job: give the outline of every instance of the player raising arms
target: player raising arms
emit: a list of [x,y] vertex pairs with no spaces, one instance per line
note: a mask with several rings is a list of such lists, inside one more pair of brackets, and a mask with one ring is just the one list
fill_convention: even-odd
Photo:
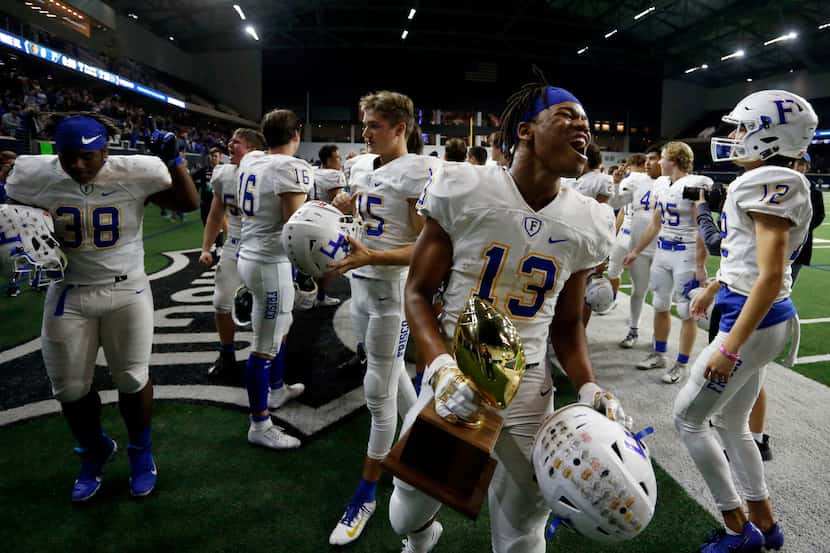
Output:
[[[809,181],[802,174],[787,168],[787,164],[802,157],[814,135],[819,120],[808,101],[786,91],[771,90],[754,93],[741,100],[722,121],[738,127],[726,138],[712,138],[713,161],[732,161],[747,171],[730,184],[722,215],[722,257],[717,279],[692,301],[691,309],[696,316],[703,315],[714,299],[722,312],[718,334],[696,359],[688,382],[679,393],[674,405],[675,425],[722,513],[726,529],[711,536],[701,553],[757,553],[765,549],[781,549],[785,536],[773,516],[761,455],[749,429],[749,414],[764,382],[766,366],[783,351],[790,333],[790,324],[797,313],[791,298],[791,266],[805,240],[812,215]],[[709,420],[717,430],[729,458],[728,462],[708,425]],[[748,507],[748,520],[732,475],[736,477]]]
[[407,141],[415,127],[413,101],[403,94],[381,90],[360,99],[364,127],[363,136],[371,155],[361,156],[351,170],[350,185],[360,220],[358,238],[350,241],[350,254],[334,267],[342,273],[351,270],[352,316],[358,341],[364,345],[367,357],[367,370],[364,379],[364,390],[371,417],[370,435],[360,483],[329,540],[332,545],[344,545],[358,538],[376,507],[375,493],[382,470],[380,463],[388,453],[394,440],[398,414],[404,415],[415,401],[415,390],[405,370],[403,355],[409,332],[403,308],[403,291],[415,241],[423,225],[423,219],[416,211],[416,203],[426,185],[440,169],[442,162],[435,158],[407,153]]
[[213,301],[215,313],[215,322],[220,341],[220,354],[216,361],[208,370],[208,374],[212,376],[224,375],[232,379],[236,377],[236,363],[234,337],[235,327],[231,314],[235,292],[241,282],[237,266],[238,251],[241,239],[241,213],[236,203],[236,191],[238,187],[237,170],[241,160],[248,152],[265,149],[265,139],[258,130],[247,128],[239,128],[233,134],[228,145],[231,159],[229,164],[218,165],[214,168],[210,183],[213,191],[213,199],[206,219],[199,263],[210,266],[213,262],[213,256],[210,249],[221,229],[226,215],[228,223],[228,236],[225,242],[219,262],[216,268]]
[[248,393],[251,420],[248,435],[249,443],[275,449],[296,448],[301,442],[273,424],[268,410],[278,408],[304,391],[304,385],[300,383],[289,385],[284,383],[285,341],[291,325],[294,294],[291,265],[283,248],[281,238],[282,226],[304,202],[313,182],[312,168],[307,162],[293,157],[300,144],[299,120],[291,110],[273,110],[263,117],[261,129],[270,153],[252,151],[243,157],[238,170],[236,202],[242,212],[241,243],[239,251],[238,270],[243,282],[251,292],[253,301],[251,317],[254,337],[245,371],[245,380]]
[[[545,551],[544,527],[549,510],[536,484],[530,458],[533,438],[544,417],[553,410],[552,380],[544,365],[545,341],[550,332],[556,354],[583,401],[622,421],[624,415],[615,398],[595,385],[582,318],[587,273],[608,255],[614,238],[613,211],[571,188],[560,188],[559,177],[579,175],[588,161],[584,153],[591,139],[587,117],[580,102],[567,90],[533,82],[511,96],[502,118],[502,135],[510,169],[462,164],[445,167],[441,178],[428,185],[419,204],[426,223],[414,250],[406,292],[407,315],[418,347],[429,361],[418,401],[406,417],[405,428],[434,396],[437,400],[437,409],[465,420],[479,408],[479,401],[447,349],[445,336],[453,336],[459,314],[470,295],[477,295],[511,318],[522,339],[528,366],[515,399],[503,413],[504,425],[494,451],[499,462],[488,491],[493,552],[539,553]],[[403,552],[428,553],[442,534],[442,526],[434,518],[441,504],[396,478],[388,515],[395,532],[407,535]],[[444,295],[444,310],[440,323],[434,315],[432,297],[444,279],[448,279]]]
[[102,430],[100,396],[92,388],[97,350],[102,347],[115,385],[119,393],[119,408],[129,434],[130,488],[132,496],[146,496],[154,489],[158,471],[152,454],[151,427],[153,387],[148,374],[153,336],[153,298],[145,271],[142,228],[145,203],[150,202],[167,209],[184,212],[196,209],[200,199],[182,158],[178,154],[174,134],[155,131],[150,148],[157,156],[108,156],[107,140],[115,130],[108,120],[96,114],[81,113],[55,117],[55,155],[20,156],[7,182],[8,195],[13,202],[40,207],[51,213],[60,243],[69,260],[64,281],[50,285],[45,300],[42,331],[42,353],[54,395],[60,403],[67,423],[78,444],[82,467],[71,492],[72,502],[88,500],[100,490],[104,465],[116,453],[117,443]]
[[693,153],[690,147],[682,142],[670,142],[663,147],[660,159],[662,175],[654,184],[652,199],[654,210],[652,220],[633,249],[624,259],[624,267],[631,268],[640,255],[648,255],[649,247],[657,236],[657,249],[650,269],[650,287],[654,292],[654,350],[644,361],[637,364],[637,368],[642,370],[664,368],[666,364],[665,356],[671,324],[671,306],[673,299],[677,306],[678,317],[682,318],[677,361],[662,376],[663,383],[674,384],[683,378],[694,343],[697,327],[689,312],[689,301],[684,292],[690,282],[706,280],[706,249],[697,232],[696,211],[693,200],[684,197],[684,187],[690,187],[698,190],[712,184],[712,180],[704,176],[690,174],[693,166]]

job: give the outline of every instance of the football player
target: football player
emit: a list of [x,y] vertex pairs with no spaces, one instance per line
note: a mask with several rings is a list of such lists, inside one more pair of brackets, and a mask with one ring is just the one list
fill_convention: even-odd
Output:
[[214,259],[210,249],[221,229],[227,216],[228,237],[223,248],[215,274],[215,285],[213,299],[215,314],[215,322],[220,341],[220,353],[216,361],[208,370],[208,375],[217,376],[224,374],[232,379],[236,377],[235,372],[236,363],[234,338],[235,328],[231,313],[233,305],[234,294],[241,283],[237,267],[237,261],[241,230],[241,212],[236,204],[237,172],[240,161],[248,152],[265,149],[265,139],[258,130],[247,128],[239,128],[233,134],[228,145],[231,159],[229,164],[218,165],[214,168],[210,183],[213,193],[209,214],[206,219],[199,262],[208,266],[212,265]]
[[305,391],[302,383],[284,384],[285,341],[292,322],[294,291],[291,265],[282,247],[281,234],[283,225],[304,202],[313,184],[313,169],[306,161],[293,157],[300,144],[299,119],[291,110],[273,110],[263,117],[261,128],[269,153],[253,150],[242,158],[237,174],[236,203],[242,213],[241,238],[238,265],[240,277],[251,292],[253,301],[251,318],[254,337],[250,355],[245,368],[245,377],[250,409],[249,443],[273,449],[299,448],[300,441],[273,424],[268,411],[276,409]]
[[601,149],[596,145],[591,143],[586,151],[586,155],[588,159],[585,171],[576,181],[573,186],[578,191],[584,195],[592,198],[601,203],[607,203],[610,198],[614,195],[614,189],[612,177],[606,174],[601,171],[602,159]]
[[71,492],[72,502],[87,501],[100,490],[104,465],[117,451],[117,443],[101,429],[101,399],[92,386],[98,346],[102,347],[119,397],[119,408],[129,434],[130,491],[133,496],[147,496],[155,487],[158,471],[152,454],[151,423],[153,388],[148,374],[153,336],[153,300],[144,266],[142,226],[146,202],[177,211],[192,211],[199,206],[199,196],[176,147],[174,134],[155,131],[150,147],[158,156],[108,156],[107,140],[116,130],[107,120],[95,114],[82,113],[58,118],[55,129],[55,155],[19,156],[7,183],[10,200],[48,210],[54,219],[57,235],[69,262],[63,281],[50,286],[46,295],[42,329],[42,353],[54,395],[77,442],[82,467]]
[[[742,100],[722,121],[737,127],[727,138],[712,138],[711,146],[713,161],[731,161],[747,171],[731,183],[721,217],[722,257],[717,277],[690,305],[695,316],[703,315],[714,299],[722,311],[718,334],[694,362],[690,378],[676,398],[674,409],[676,427],[723,515],[725,527],[700,548],[703,553],[752,553],[783,547],[784,535],[773,514],[761,456],[749,428],[749,413],[764,382],[766,366],[782,352],[791,333],[799,324],[791,297],[791,265],[806,239],[812,215],[809,180],[786,165],[802,156],[814,136],[818,119],[809,101],[787,91],[769,90],[751,94]],[[728,462],[709,427],[709,421],[718,432],[729,458]],[[748,518],[742,505],[746,500]]]
[[314,173],[314,184],[313,193],[310,199],[332,202],[335,196],[346,187],[346,179],[342,170],[340,153],[336,145],[331,144],[321,147],[318,154],[321,164],[319,168],[315,168]]
[[[609,254],[614,236],[613,210],[568,188],[559,188],[559,177],[580,174],[587,161],[585,151],[591,139],[587,116],[580,102],[567,90],[536,83],[526,85],[508,100],[501,129],[510,168],[448,164],[440,177],[427,186],[419,205],[427,220],[414,250],[406,292],[406,312],[418,347],[429,360],[418,401],[406,416],[404,430],[411,425],[420,410],[435,398],[437,412],[449,419],[468,419],[480,408],[479,398],[447,350],[446,336],[453,336],[458,316],[468,298],[474,293],[512,319],[522,340],[528,367],[516,396],[502,415],[505,423],[494,449],[498,464],[488,491],[493,552],[541,553],[545,550],[544,527],[549,510],[535,482],[530,457],[533,438],[544,417],[553,410],[552,379],[543,362],[549,328],[556,355],[579,392],[580,400],[602,410],[611,418],[626,419],[618,401],[594,382],[582,319],[587,273]],[[397,478],[388,511],[394,531],[407,536],[403,552],[430,552],[444,529],[434,518],[441,504]],[[439,322],[432,309],[433,296],[444,279],[448,279],[443,295],[445,308]]]
[[657,249],[650,269],[650,287],[654,292],[654,351],[643,361],[636,365],[638,369],[644,370],[667,367],[665,356],[671,324],[671,309],[672,299],[676,303],[678,315],[682,320],[677,361],[662,376],[662,382],[669,384],[677,383],[684,375],[697,331],[696,323],[689,313],[689,300],[683,291],[687,286],[696,287],[696,282],[706,282],[706,249],[697,232],[696,211],[693,200],[684,196],[684,188],[688,186],[697,190],[711,185],[712,181],[708,177],[689,174],[693,166],[693,153],[690,147],[682,142],[670,142],[663,147],[660,160],[662,177],[655,182],[652,195],[654,204],[652,219],[636,246],[624,259],[624,266],[629,269],[638,257],[646,251],[657,236]]
[[364,390],[371,417],[370,435],[361,480],[343,515],[328,539],[332,545],[344,545],[358,538],[375,509],[377,483],[382,473],[380,463],[392,447],[399,412],[402,417],[414,403],[416,394],[405,368],[403,356],[409,333],[403,306],[403,290],[415,241],[423,225],[423,219],[416,211],[416,203],[428,181],[434,177],[443,163],[436,158],[407,153],[407,141],[414,127],[414,107],[411,98],[395,92],[382,91],[360,98],[360,109],[363,114],[363,133],[370,155],[359,157],[351,170],[350,186],[359,218],[358,238],[350,240],[350,255],[333,266],[341,273],[350,272],[352,296],[351,306],[355,332],[367,355],[367,370],[364,379]]
[[[619,193],[612,200],[613,205],[623,207],[618,216],[619,228],[616,241],[609,260],[608,275],[616,294],[623,269],[623,258],[640,240],[652,217],[653,203],[652,198],[653,184],[660,175],[660,150],[655,148],[648,151],[647,155],[639,154],[633,155],[628,166],[630,174],[620,182]],[[630,266],[632,289],[630,303],[630,328],[627,335],[619,344],[622,348],[632,348],[637,341],[639,321],[647,290],[652,259],[657,244],[653,240]]]

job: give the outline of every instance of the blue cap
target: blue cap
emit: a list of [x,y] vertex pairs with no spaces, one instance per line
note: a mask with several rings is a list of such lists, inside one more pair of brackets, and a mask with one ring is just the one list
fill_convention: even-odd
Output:
[[572,93],[565,89],[556,87],[548,86],[543,94],[536,98],[533,107],[526,112],[521,121],[528,122],[541,112],[551,106],[565,102],[573,102],[581,105],[581,103]]
[[59,153],[65,150],[86,151],[95,151],[104,149],[107,144],[108,133],[104,125],[91,117],[79,115],[65,118],[58,123],[55,133],[55,148]]

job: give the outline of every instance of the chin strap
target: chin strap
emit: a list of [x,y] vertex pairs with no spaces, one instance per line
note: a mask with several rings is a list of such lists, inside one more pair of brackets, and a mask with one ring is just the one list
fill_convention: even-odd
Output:
[[654,427],[649,426],[632,435],[638,441],[636,442],[641,442],[644,438],[654,433]]

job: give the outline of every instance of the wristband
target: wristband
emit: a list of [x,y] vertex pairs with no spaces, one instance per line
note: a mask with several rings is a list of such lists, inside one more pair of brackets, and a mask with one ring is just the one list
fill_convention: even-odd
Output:
[[730,352],[722,343],[719,348],[719,352],[725,357],[734,363],[736,363],[740,360],[740,356],[738,354]]

